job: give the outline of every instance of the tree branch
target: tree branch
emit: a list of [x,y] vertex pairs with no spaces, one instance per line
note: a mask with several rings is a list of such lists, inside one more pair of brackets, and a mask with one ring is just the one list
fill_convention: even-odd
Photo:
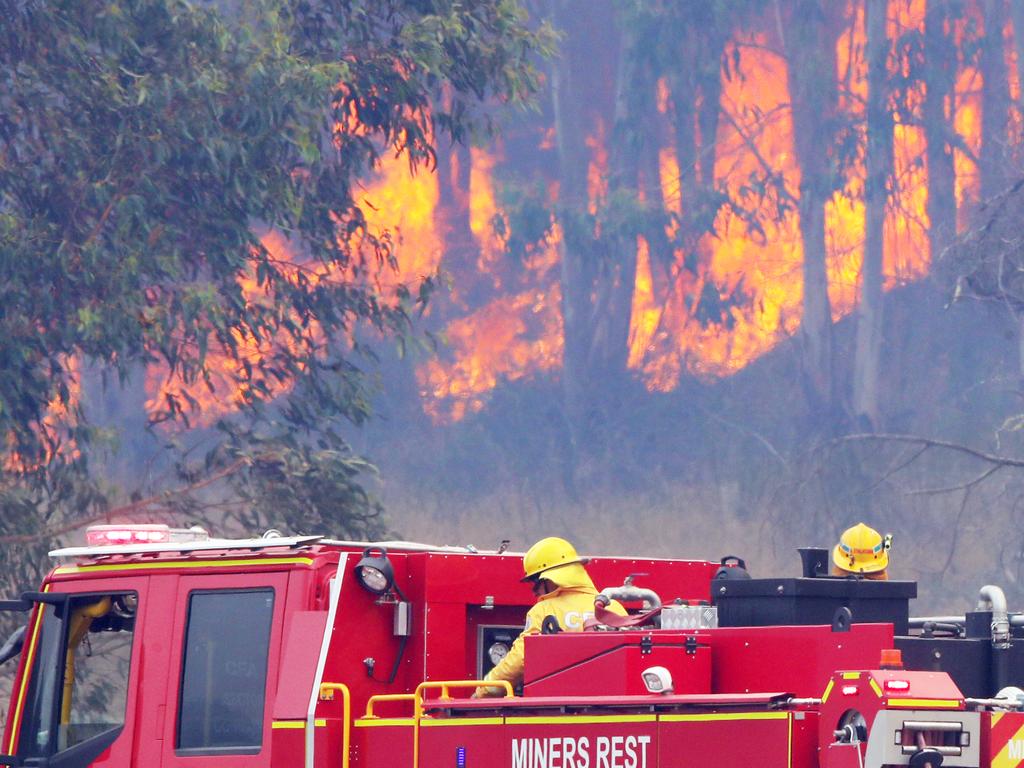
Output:
[[35,543],[47,539],[56,537],[92,524],[117,518],[133,517],[157,505],[176,497],[180,497],[196,492],[230,476],[249,463],[248,458],[240,458],[220,471],[198,482],[178,489],[135,501],[129,504],[114,508],[86,518],[78,518],[54,527],[46,528],[36,533],[5,536],[0,536],[0,545]]
[[941,448],[966,455],[984,462],[1002,467],[1009,467],[1024,468],[1024,459],[1018,459],[989,453],[957,443],[912,435],[879,433],[881,434],[856,434],[843,436],[833,439],[830,444],[835,445],[840,443],[877,441],[919,445],[928,448]]

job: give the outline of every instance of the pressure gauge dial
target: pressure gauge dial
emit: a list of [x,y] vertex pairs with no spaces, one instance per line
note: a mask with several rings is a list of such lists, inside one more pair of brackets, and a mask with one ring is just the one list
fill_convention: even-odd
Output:
[[498,641],[491,644],[488,649],[488,656],[492,665],[497,665],[506,657],[510,649],[508,645],[504,642]]

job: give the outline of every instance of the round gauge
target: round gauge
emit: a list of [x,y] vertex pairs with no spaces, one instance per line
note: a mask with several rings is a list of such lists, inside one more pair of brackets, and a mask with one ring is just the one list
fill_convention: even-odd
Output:
[[494,642],[488,649],[488,655],[492,664],[497,665],[503,660],[510,650],[508,644],[498,641],[500,642]]

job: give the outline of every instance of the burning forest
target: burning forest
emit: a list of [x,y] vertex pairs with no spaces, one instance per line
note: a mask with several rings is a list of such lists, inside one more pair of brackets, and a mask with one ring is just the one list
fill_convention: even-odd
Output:
[[[709,380],[734,374],[800,330],[808,303],[827,307],[830,324],[856,312],[861,294],[866,248],[879,263],[883,291],[922,279],[932,268],[931,216],[966,224],[981,198],[982,101],[985,81],[976,47],[986,40],[982,5],[933,5],[931,13],[952,58],[937,65],[952,79],[947,93],[938,95],[942,126],[926,126],[927,94],[926,1],[894,0],[876,10],[881,72],[870,74],[865,2],[815,10],[817,50],[785,35],[800,4],[777,4],[716,16],[705,9],[603,11],[567,26],[564,51],[548,77],[566,82],[543,93],[543,111],[514,119],[503,135],[480,146],[442,147],[435,173],[411,171],[402,157],[385,157],[357,194],[371,228],[395,237],[396,281],[410,283],[441,272],[451,279],[451,290],[437,299],[430,326],[444,337],[441,353],[415,370],[423,409],[438,423],[454,422],[485,407],[489,394],[503,382],[556,373],[565,366],[567,296],[561,285],[572,273],[573,250],[592,251],[577,258],[615,263],[590,277],[584,325],[618,327],[614,335],[596,327],[579,329],[591,348],[571,351],[585,359],[617,360],[650,391],[671,392],[685,375]],[[1005,115],[996,166],[1009,161],[1017,144],[1019,83],[1013,23],[1004,12],[1001,59],[991,76],[1002,82]],[[867,113],[873,97],[881,108],[884,195],[868,200]],[[795,110],[820,108],[830,142],[801,148],[794,127]],[[826,92],[807,94],[819,104],[794,104],[793,90],[805,87],[800,71],[824,66]],[[801,199],[817,193],[821,219],[818,243],[801,221]],[[208,420],[231,409],[232,399],[217,391],[196,406]],[[805,295],[807,250],[823,260],[814,299]],[[828,189],[807,189],[805,165],[827,164]],[[301,260],[277,233],[265,243],[282,260]],[[613,55],[590,72],[583,62],[596,45]],[[954,210],[939,210],[940,183],[953,187]],[[654,42],[661,61],[629,62]],[[155,408],[162,385],[156,372],[146,385]],[[929,149],[950,166],[929,172]],[[672,16],[673,32],[654,29],[660,15]],[[871,96],[869,77],[886,92]],[[700,41],[709,24],[718,38]],[[870,244],[867,235],[869,202],[873,218]]]
[[[215,54],[204,65],[281,101],[238,106],[248,98],[214,87],[215,120],[200,131],[187,126],[192,97],[145,52],[121,63],[109,111],[145,141],[61,122],[63,102],[34,135],[0,115],[0,236],[12,288],[4,328],[11,340],[37,332],[54,341],[20,357],[36,389],[0,391],[7,442],[4,486],[11,510],[42,503],[45,523],[11,525],[7,539],[34,543],[110,514],[263,525],[282,507],[292,528],[336,522],[359,531],[490,535],[494,509],[523,537],[587,522],[598,537],[627,511],[650,536],[685,524],[702,536],[755,540],[769,526],[786,537],[805,527],[829,530],[860,516],[905,534],[907,559],[919,573],[931,572],[927,553],[969,525],[973,508],[1007,524],[1024,495],[1016,461],[1024,355],[1024,297],[1017,296],[1024,67],[1024,5],[1013,0],[782,0],[586,3],[558,0],[548,4],[481,4],[479,42],[457,7],[432,13],[398,1],[391,15],[338,10],[322,36],[311,35],[303,10],[281,16],[312,68],[304,74],[261,48],[283,70],[272,87],[245,63],[246,44]],[[38,203],[25,168],[55,170],[89,145],[110,161],[80,173],[87,195],[68,177],[47,177],[41,189],[70,189]],[[40,91],[17,65],[53,63],[47,48],[23,45],[0,59],[26,116]],[[64,13],[59,2],[11,13],[10,39],[47,38],[46,14]],[[40,239],[61,244],[50,272],[18,272]],[[999,543],[999,569],[1022,577],[1018,538]],[[395,48],[443,19],[440,49]],[[76,472],[88,457],[87,483],[55,482],[46,467]],[[381,468],[380,503],[366,489],[366,455]],[[44,238],[31,230],[44,209],[57,222]],[[292,112],[310,117],[312,129],[292,136]],[[287,138],[269,147],[262,119]],[[67,328],[33,311],[67,312]],[[181,112],[181,133],[161,122]],[[158,150],[158,133],[182,141]],[[953,553],[936,573],[956,571]],[[121,23],[100,13],[98,26]]]

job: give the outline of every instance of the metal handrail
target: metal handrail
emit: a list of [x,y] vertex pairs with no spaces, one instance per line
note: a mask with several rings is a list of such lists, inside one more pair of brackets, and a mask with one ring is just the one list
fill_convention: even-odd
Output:
[[505,694],[503,698],[514,697],[514,691],[510,682],[503,680],[492,681],[484,680],[457,680],[455,681],[424,681],[417,686],[414,695],[416,699],[416,718],[422,717],[422,707],[423,699],[421,695],[423,691],[435,688],[440,688],[440,699],[450,699],[450,689],[459,689],[487,687],[498,687],[503,689]]
[[420,723],[424,716],[423,704],[425,700],[423,694],[426,690],[440,689],[440,699],[451,699],[450,692],[454,689],[461,689],[487,687],[501,688],[505,694],[503,698],[514,697],[514,688],[508,681],[470,680],[454,680],[452,681],[427,681],[420,683],[412,694],[379,694],[372,696],[368,699],[364,718],[376,719],[379,717],[374,714],[374,705],[380,702],[389,701],[413,701],[414,705],[413,718],[414,735],[413,754],[413,768],[419,768],[419,733]]
[[333,699],[334,692],[342,693],[343,717],[343,735],[342,768],[349,768],[349,764],[351,717],[351,695],[348,686],[343,683],[321,683],[319,690],[319,697],[321,701]]
[[413,764],[413,768],[419,768],[419,738],[420,724],[423,717],[423,702],[422,693],[427,690],[435,688],[440,689],[442,699],[450,699],[449,693],[452,688],[464,689],[468,688],[493,687],[501,687],[506,695],[502,698],[514,697],[513,687],[508,681],[464,680],[456,681],[426,681],[419,684],[415,691]]
[[370,697],[367,702],[364,718],[377,718],[378,716],[374,714],[374,705],[379,702],[392,701],[414,701],[416,698],[416,694],[378,694]]

